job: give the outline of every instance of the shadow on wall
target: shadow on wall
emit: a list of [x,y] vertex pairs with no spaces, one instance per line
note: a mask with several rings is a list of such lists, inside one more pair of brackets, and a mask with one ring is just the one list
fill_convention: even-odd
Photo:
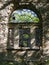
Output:
[[[39,52],[34,52],[34,54],[32,55],[29,58],[31,58],[29,60],[31,59],[31,61],[29,62],[26,61],[25,57],[26,57],[26,51],[22,57],[21,55],[15,54],[18,53],[17,51],[14,55],[10,50],[8,53],[2,52],[0,53],[0,63],[1,65],[27,65],[28,64],[28,65],[31,65],[31,62],[34,65],[35,62],[34,60],[36,60],[37,57],[39,58],[40,55]],[[36,63],[40,61],[36,61]],[[37,54],[35,55],[35,53]],[[33,60],[34,62],[32,62]],[[14,57],[15,56],[15,58]],[[35,57],[33,58],[33,57]],[[38,55],[38,56],[37,56]],[[16,57],[17,57],[17,58]],[[16,59],[15,59],[16,58]],[[27,59],[28,60],[28,59]]]

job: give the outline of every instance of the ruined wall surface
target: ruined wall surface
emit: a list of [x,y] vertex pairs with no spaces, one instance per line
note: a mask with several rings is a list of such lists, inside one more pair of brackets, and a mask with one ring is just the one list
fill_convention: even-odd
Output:
[[[0,0],[0,52],[4,52],[5,51],[6,52],[5,48],[6,50],[7,47],[7,40],[8,32],[8,28],[7,24],[9,19],[9,17],[11,13],[14,9],[14,3],[16,3],[16,0],[12,1],[14,0]],[[25,1],[27,0],[23,0],[20,2],[30,2],[34,5],[35,5],[36,8],[40,11],[43,21],[43,52],[44,56],[47,55],[45,56],[49,56],[49,1],[47,0],[29,0]]]

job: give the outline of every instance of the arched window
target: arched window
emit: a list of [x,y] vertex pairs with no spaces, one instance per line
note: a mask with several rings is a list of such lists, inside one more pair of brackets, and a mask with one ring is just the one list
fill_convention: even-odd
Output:
[[[19,37],[19,41],[18,39],[19,43],[18,41],[15,45],[16,46],[18,42],[20,48],[21,47],[32,47],[32,45],[35,46],[33,45],[37,46],[41,46],[42,44],[42,19],[40,14],[38,10],[37,12],[37,9],[32,6],[34,5],[31,4],[27,4],[29,5],[18,5],[17,9],[14,11],[12,13],[9,19],[9,31],[10,29],[8,38],[10,38],[8,41],[8,43],[9,45],[14,46],[14,44],[16,40],[14,42],[14,38],[15,30],[18,29],[18,33],[17,33]],[[32,41],[36,41],[34,43],[36,44],[31,44],[34,42]],[[18,28],[17,26],[18,23]],[[28,25],[28,23],[29,23],[29,24]],[[34,28],[34,26],[35,26],[35,27]],[[33,37],[34,37],[34,38],[33,39]],[[10,44],[10,43],[11,43],[12,44]]]

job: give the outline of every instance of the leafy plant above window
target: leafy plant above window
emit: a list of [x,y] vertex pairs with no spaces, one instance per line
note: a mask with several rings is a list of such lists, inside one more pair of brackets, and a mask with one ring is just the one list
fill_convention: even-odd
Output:
[[10,22],[15,23],[27,22],[31,22],[38,23],[39,21],[39,19],[36,13],[28,9],[23,9],[21,10],[17,10],[13,12],[10,18]]

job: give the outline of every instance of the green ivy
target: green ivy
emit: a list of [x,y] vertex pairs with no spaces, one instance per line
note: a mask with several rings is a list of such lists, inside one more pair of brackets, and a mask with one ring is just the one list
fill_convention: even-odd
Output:
[[23,46],[27,46],[27,41],[23,41]]
[[27,34],[23,34],[23,37],[26,39],[30,38],[29,37],[29,35]]
[[[18,14],[14,14],[15,20],[17,22],[31,22],[38,23],[39,22],[39,18],[37,17],[30,16],[32,15],[30,14],[26,14],[20,15]],[[11,16],[10,21],[12,21],[13,20]]]

